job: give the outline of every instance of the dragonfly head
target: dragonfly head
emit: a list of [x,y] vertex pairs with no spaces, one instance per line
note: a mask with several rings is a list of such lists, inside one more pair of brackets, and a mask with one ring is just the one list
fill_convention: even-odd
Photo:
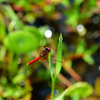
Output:
[[48,47],[47,47],[44,49],[48,52],[50,52],[52,50]]

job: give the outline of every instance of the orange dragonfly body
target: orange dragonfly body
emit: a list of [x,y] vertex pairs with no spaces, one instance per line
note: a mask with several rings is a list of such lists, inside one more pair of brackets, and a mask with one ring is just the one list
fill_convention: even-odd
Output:
[[51,50],[49,47],[46,47],[44,50],[43,47],[41,47],[39,52],[39,56],[35,59],[27,63],[27,65],[29,65],[39,60],[40,62],[44,61],[48,59],[48,55]]

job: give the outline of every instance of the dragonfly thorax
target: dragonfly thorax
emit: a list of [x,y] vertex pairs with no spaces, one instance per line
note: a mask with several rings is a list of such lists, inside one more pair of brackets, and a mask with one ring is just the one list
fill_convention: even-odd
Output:
[[48,55],[48,53],[52,50],[48,47],[47,47],[40,53],[40,57],[44,57]]

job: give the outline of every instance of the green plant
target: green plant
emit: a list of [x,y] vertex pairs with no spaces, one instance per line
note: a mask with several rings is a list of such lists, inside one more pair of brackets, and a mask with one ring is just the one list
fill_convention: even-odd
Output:
[[71,99],[74,100],[79,100],[84,97],[87,98],[93,93],[93,89],[92,86],[85,82],[78,82],[69,87],[62,93],[57,97],[53,100],[64,100],[64,98],[65,96],[73,98]]
[[[99,57],[100,59],[100,45],[99,47],[100,41],[100,27],[99,29],[100,23],[100,0],[43,0],[0,0],[0,100],[8,99],[17,100],[21,99],[26,100],[31,100],[29,99],[35,100],[34,92],[38,94],[41,87],[48,87],[51,85],[50,76],[51,73],[52,87],[51,92],[51,96],[53,100],[65,100],[69,98],[75,100],[82,99],[80,98],[87,99],[94,99],[93,97],[98,100],[98,98],[100,95],[100,80],[97,76],[99,72],[100,68],[99,64],[100,62]],[[49,70],[47,70],[48,66],[48,62],[37,62],[29,66],[26,65],[27,62],[33,59],[38,56],[38,50],[37,46],[42,44],[42,36],[48,28],[53,34],[51,38],[44,40],[44,45],[52,48],[51,52],[48,59],[49,61]],[[51,59],[51,55],[55,57],[57,51],[56,67],[54,66]],[[59,32],[63,34],[64,37],[62,45],[62,35],[60,34],[58,47],[58,51],[56,46]],[[78,27],[80,23],[83,27],[83,31],[79,33]],[[55,88],[61,93],[56,98],[55,93]],[[42,96],[44,100],[50,92],[47,94]],[[87,83],[90,82],[94,87],[94,93],[92,87],[92,86]],[[85,78],[86,82],[78,82],[83,80]],[[41,81],[46,84],[40,84],[38,85]],[[63,53],[63,64],[62,61],[62,51]],[[43,90],[42,93],[47,92],[46,90]],[[36,88],[35,85],[39,86],[39,88]],[[63,67],[61,72],[60,74],[61,67]],[[97,78],[96,83],[94,80]],[[94,76],[96,72],[96,77]],[[67,53],[70,52],[70,54]],[[84,92],[84,94],[81,93]],[[67,90],[66,88],[67,85]]]
[[54,72],[53,68],[53,64],[49,53],[49,59],[48,57],[49,61],[49,67],[52,81],[52,86],[51,93],[51,97],[53,100],[54,89],[55,83],[57,76],[61,69],[62,65],[62,41],[63,37],[62,39],[62,34],[60,34],[58,46],[57,55],[57,57],[56,66],[55,71],[53,76],[53,70]]

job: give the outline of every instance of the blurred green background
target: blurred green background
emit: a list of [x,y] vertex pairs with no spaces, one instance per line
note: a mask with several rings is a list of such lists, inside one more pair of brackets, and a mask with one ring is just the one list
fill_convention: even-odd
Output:
[[[43,46],[46,47],[46,46],[51,48],[51,54],[52,60],[55,66],[56,59],[57,53],[57,47],[59,40],[59,36],[62,32],[63,39],[62,50],[62,54],[63,58],[61,71],[57,76],[55,88],[54,93],[54,100],[100,100],[100,0],[0,0],[0,100],[46,100],[50,99],[51,89],[51,79],[50,72],[48,68],[49,64],[48,61],[40,62],[38,61],[30,65],[25,65],[30,61],[38,57],[38,53],[43,41]],[[44,41],[42,40],[44,36]]]

